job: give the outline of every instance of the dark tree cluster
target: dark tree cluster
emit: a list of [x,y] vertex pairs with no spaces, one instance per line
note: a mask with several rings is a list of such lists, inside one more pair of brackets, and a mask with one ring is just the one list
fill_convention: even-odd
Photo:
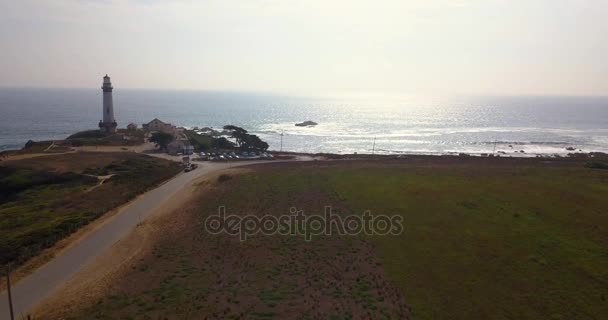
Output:
[[249,134],[246,130],[240,127],[232,125],[225,125],[224,130],[230,131],[232,139],[234,138],[238,147],[243,150],[267,150],[269,146],[266,142],[262,140],[256,135]]
[[166,150],[169,143],[170,144],[173,140],[173,135],[167,133],[161,132],[154,132],[149,139],[149,141],[156,144],[156,146],[160,147],[161,150]]

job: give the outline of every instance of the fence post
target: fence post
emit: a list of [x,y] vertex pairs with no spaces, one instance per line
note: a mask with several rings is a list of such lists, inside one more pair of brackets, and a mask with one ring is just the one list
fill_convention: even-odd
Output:
[[6,267],[6,274],[7,286],[8,304],[9,302],[10,318],[12,320],[14,320],[14,316],[12,300],[11,288],[10,279],[10,262]]

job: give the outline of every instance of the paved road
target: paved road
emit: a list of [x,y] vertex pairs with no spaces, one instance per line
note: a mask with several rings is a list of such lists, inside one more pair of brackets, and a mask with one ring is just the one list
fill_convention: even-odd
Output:
[[[144,194],[122,209],[108,221],[76,244],[63,252],[25,278],[13,285],[12,290],[13,301],[16,319],[20,319],[29,312],[44,299],[50,295],[69,279],[86,264],[90,262],[131,231],[139,222],[143,220],[180,190],[190,184],[197,178],[214,171],[231,167],[257,163],[268,163],[268,161],[251,161],[228,164],[229,163],[215,163],[207,162],[199,164],[199,168],[187,173],[182,173],[158,187]],[[0,319],[10,319],[7,299],[7,292],[3,290],[0,294]],[[6,281],[3,276],[2,281]]]

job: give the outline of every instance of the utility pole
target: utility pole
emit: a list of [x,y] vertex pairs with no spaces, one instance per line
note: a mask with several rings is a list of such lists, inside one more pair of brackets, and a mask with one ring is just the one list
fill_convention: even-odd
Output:
[[281,136],[280,141],[281,141],[280,144],[280,150],[282,153],[283,143],[284,130],[282,130],[280,136]]
[[373,155],[375,155],[375,145],[376,137],[374,137],[373,142],[372,156]]
[[13,320],[14,320],[14,314],[13,307],[11,290],[10,277],[10,262],[6,267],[7,290],[8,299],[10,314],[10,319]]

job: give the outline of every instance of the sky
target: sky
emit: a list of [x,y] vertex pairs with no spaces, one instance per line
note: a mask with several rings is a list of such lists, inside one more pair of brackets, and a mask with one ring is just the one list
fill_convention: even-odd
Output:
[[98,88],[105,73],[111,76],[115,87],[158,89],[231,90],[290,93],[325,94],[335,92],[382,92],[416,94],[483,94],[608,95],[608,0],[352,0],[146,0],[0,0],[0,86],[73,87]]

